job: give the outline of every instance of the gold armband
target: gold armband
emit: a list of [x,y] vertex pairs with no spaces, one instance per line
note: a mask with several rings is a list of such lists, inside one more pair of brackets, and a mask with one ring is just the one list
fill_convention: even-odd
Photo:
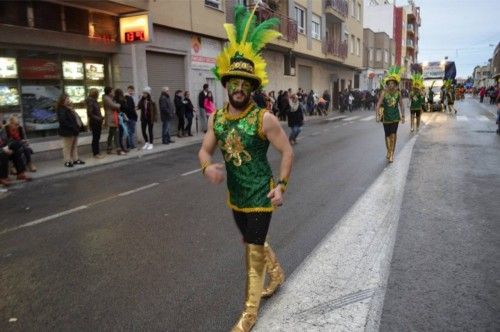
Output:
[[277,185],[281,185],[281,191],[284,192],[285,192],[287,187],[288,181],[287,179],[280,179],[277,183]]
[[201,164],[201,171],[204,176],[205,172],[205,171],[207,167],[211,164],[209,161],[203,161]]

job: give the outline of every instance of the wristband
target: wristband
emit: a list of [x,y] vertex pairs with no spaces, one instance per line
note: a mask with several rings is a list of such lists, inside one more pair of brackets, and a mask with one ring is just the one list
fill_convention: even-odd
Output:
[[205,172],[205,171],[207,167],[211,164],[209,161],[203,161],[201,164],[201,171],[204,176]]
[[288,180],[286,179],[280,179],[277,183],[277,185],[281,185],[281,191],[284,192],[286,191],[287,183],[288,185]]

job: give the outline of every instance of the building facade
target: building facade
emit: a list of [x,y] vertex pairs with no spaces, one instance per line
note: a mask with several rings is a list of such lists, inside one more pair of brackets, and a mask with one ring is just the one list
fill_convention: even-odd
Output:
[[389,38],[388,34],[384,32],[374,32],[370,29],[364,29],[363,67],[363,72],[362,70],[360,89],[370,91],[374,89],[380,88],[380,83],[387,71],[389,67],[393,65],[395,60],[395,44],[393,39]]
[[392,64],[402,67],[404,70],[402,76],[404,84],[409,86],[412,66],[418,62],[419,27],[421,26],[420,7],[416,6],[413,0],[408,0],[408,5],[397,7],[394,2],[387,1],[365,0],[365,17],[364,15],[365,28],[371,29],[375,32],[384,32],[395,41],[395,60]]
[[[190,91],[193,103],[197,108],[197,95],[205,82],[213,92],[217,106],[221,108],[226,98],[223,88],[216,81],[211,69],[226,40],[223,23],[232,20],[235,4],[242,4],[252,8],[254,0],[192,0],[180,1],[118,0],[109,1],[53,0],[49,1],[0,1],[0,118],[4,119],[14,113],[20,116],[31,142],[43,142],[39,149],[59,149],[54,103],[62,91],[68,93],[82,119],[86,122],[84,99],[90,88],[96,87],[102,91],[106,85],[123,89],[132,84],[139,95],[144,87],[151,86],[153,100],[158,101],[162,87],[168,86],[172,94],[177,90]],[[275,17],[279,18],[282,37],[268,45],[263,54],[268,63],[269,81],[266,91],[304,88],[305,92],[312,90],[320,96],[326,90],[333,96],[333,106],[337,104],[336,98],[343,89],[359,89],[362,64],[363,26],[363,0],[265,0],[256,11],[259,20]],[[148,40],[124,37],[119,24],[123,18],[145,13],[150,35]],[[89,144],[91,137],[83,135],[80,144]],[[160,135],[160,126],[155,126],[155,137]]]

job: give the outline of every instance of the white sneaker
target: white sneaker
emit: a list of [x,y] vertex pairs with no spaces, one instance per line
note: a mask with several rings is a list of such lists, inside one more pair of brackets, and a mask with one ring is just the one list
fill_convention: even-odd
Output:
[[142,148],[142,150],[144,150],[148,149],[149,145],[149,143],[145,143],[145,144]]
[[152,150],[153,148],[153,144],[149,144],[147,148],[147,150]]

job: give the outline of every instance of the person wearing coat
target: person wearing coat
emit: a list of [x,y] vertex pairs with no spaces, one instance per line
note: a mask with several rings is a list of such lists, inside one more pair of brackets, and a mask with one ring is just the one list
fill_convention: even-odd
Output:
[[169,131],[170,123],[174,116],[174,107],[170,98],[169,91],[169,87],[163,87],[161,95],[159,99],[159,103],[160,115],[162,123],[162,144],[169,144],[175,142],[171,138]]
[[89,92],[89,95],[86,99],[87,114],[89,126],[92,133],[92,148],[93,156],[98,159],[104,158],[100,153],[100,139],[102,130],[103,118],[99,105],[97,101],[99,91],[93,87]]
[[182,92],[181,90],[177,90],[175,93],[174,101],[175,109],[178,120],[178,134],[177,132],[178,137],[183,137],[184,135],[185,118],[184,113],[185,105],[184,107]]
[[156,104],[152,100],[150,87],[145,87],[143,90],[143,94],[138,104],[138,108],[140,109],[140,116],[142,133],[145,143],[142,149],[145,150],[153,150],[153,138],[154,140],[153,131],[153,125],[157,120],[157,111]]
[[34,153],[32,149],[29,145],[25,132],[23,128],[19,123],[19,119],[13,115],[9,117],[8,124],[4,128],[9,141],[12,143],[17,142],[22,148],[21,150],[26,161],[27,167],[30,172],[36,172],[36,168],[33,163],[31,155]]
[[58,133],[62,137],[63,149],[64,166],[68,167],[72,167],[75,165],[82,165],[86,163],[79,159],[77,147],[79,133],[82,126],[81,120],[73,108],[69,96],[63,92],[56,103],[56,109],[59,125]]
[[107,153],[111,155],[113,148],[113,142],[117,153],[121,151],[119,142],[118,123],[118,113],[120,110],[120,104],[115,102],[113,99],[113,89],[110,87],[105,87],[104,91],[103,100],[103,104],[105,112],[105,124],[108,128],[107,149]]
[[190,99],[190,95],[189,91],[185,91],[184,96],[183,102],[184,106],[184,114],[187,121],[186,127],[184,129],[184,136],[193,136],[191,130],[194,114],[194,107]]
[[304,110],[302,104],[298,100],[297,96],[295,94],[290,97],[290,105],[287,112],[288,126],[292,129],[289,136],[289,140],[292,145],[297,144],[297,138],[301,131],[301,127],[303,126],[304,114]]

